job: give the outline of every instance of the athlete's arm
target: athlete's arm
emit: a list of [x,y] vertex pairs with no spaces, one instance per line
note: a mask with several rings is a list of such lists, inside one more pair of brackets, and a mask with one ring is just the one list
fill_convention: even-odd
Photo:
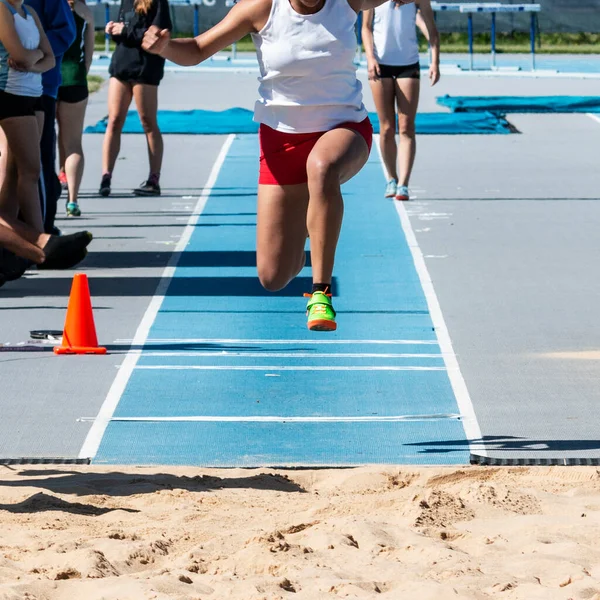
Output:
[[375,56],[373,30],[374,9],[369,9],[364,11],[361,32],[367,61],[368,71],[368,76],[369,80],[377,81],[380,76],[380,70],[378,62]]
[[48,38],[37,14],[34,10],[29,7],[28,8],[35,21],[40,34],[40,43],[38,47],[43,54],[43,57],[32,66],[27,71],[39,73],[44,73],[54,68],[56,64],[55,56],[52,49],[51,44]]
[[418,0],[418,4],[422,18],[429,34],[428,39],[432,53],[432,58],[429,73],[430,82],[432,86],[438,82],[440,78],[439,63],[440,65],[440,44],[439,35],[431,6],[430,0]]
[[177,64],[184,66],[196,65],[241,39],[248,34],[258,32],[266,24],[271,8],[271,0],[242,0],[234,6],[224,19],[212,28],[195,38],[171,39],[169,31],[152,26],[145,34],[142,48],[151,53],[157,54]]
[[[422,34],[428,42],[430,41],[429,32],[425,23],[420,10],[417,11],[416,19],[416,23],[417,27]],[[418,4],[417,0],[416,0],[417,4]]]
[[82,1],[79,0],[74,3],[74,12],[76,13],[85,20],[86,24],[84,36],[84,53],[86,70],[88,73],[92,63],[95,43],[95,35],[93,14],[90,8]]
[[[375,8],[389,1],[390,0],[348,0],[349,4],[357,13],[362,11]],[[393,0],[398,6],[412,3],[416,0]]]

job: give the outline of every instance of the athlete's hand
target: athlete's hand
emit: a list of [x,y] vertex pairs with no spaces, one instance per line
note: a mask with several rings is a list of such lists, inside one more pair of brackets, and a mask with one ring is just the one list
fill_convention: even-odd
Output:
[[161,29],[158,27],[153,25],[145,32],[142,44],[142,48],[147,52],[159,55],[166,50],[171,38],[169,29]]
[[439,82],[440,78],[440,73],[439,64],[435,63],[430,64],[429,73],[429,77],[431,86],[434,86]]
[[409,4],[414,3],[414,0],[393,0],[395,4],[395,7],[393,8],[398,8],[406,4]]
[[106,25],[105,32],[109,35],[117,36],[122,34],[124,29],[124,23],[116,23],[111,21]]
[[378,81],[380,78],[380,71],[379,62],[372,60],[374,61],[368,61],[368,79],[371,81]]
[[10,69],[21,72],[27,72],[28,70],[28,66],[22,63],[18,63],[18,62],[11,58],[9,58],[8,61],[8,65]]
[[8,60],[8,65],[11,69],[22,72],[27,72],[31,71],[35,64],[44,58],[44,54],[39,48],[29,53],[29,60],[21,61],[17,61],[10,56]]

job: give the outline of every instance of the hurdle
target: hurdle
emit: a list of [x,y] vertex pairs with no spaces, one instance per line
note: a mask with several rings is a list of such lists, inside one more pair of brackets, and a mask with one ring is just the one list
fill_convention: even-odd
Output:
[[491,51],[492,69],[497,69],[496,34],[496,17],[497,13],[530,13],[530,48],[531,54],[532,70],[536,70],[536,50],[535,52],[536,36],[537,14],[541,11],[541,4],[504,4],[496,2],[492,3],[447,3],[431,2],[431,6],[435,13],[442,12],[458,12],[462,14],[467,14],[468,18],[469,67],[469,71],[474,69],[474,56],[473,43],[474,39],[473,22],[473,14],[478,13],[485,13],[491,15]]

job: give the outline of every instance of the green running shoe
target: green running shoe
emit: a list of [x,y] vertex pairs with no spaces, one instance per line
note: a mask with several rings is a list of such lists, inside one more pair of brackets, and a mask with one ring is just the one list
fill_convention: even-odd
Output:
[[78,204],[79,203],[69,202],[66,207],[67,216],[70,217],[80,217],[81,215],[81,211]]
[[307,315],[308,319],[307,324],[309,330],[314,331],[334,331],[338,328],[335,319],[336,313],[332,305],[331,296],[320,291],[305,295],[310,298],[307,305]]

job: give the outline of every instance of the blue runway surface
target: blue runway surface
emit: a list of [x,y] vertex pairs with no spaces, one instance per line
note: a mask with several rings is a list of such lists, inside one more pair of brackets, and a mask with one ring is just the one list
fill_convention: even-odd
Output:
[[175,273],[142,352],[106,430],[94,462],[113,464],[160,464],[216,466],[324,466],[374,464],[469,464],[469,451],[463,425],[421,283],[394,204],[379,197],[383,178],[376,152],[361,173],[345,187],[346,214],[337,257],[333,300],[339,315],[336,334],[310,333],[306,328],[302,292],[310,290],[310,268],[306,268],[287,291],[269,295],[258,284],[255,265],[256,192],[258,141],[255,135],[236,137]]

